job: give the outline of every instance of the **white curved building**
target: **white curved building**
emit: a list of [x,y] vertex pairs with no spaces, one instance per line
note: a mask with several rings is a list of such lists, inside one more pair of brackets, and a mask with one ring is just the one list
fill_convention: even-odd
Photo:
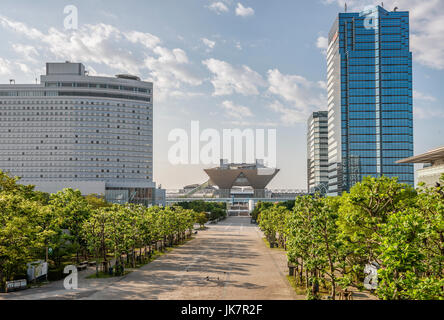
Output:
[[154,202],[156,190],[153,180],[153,83],[141,81],[138,77],[129,75],[119,75],[114,78],[88,76],[82,63],[46,63],[46,75],[41,76],[40,84],[30,85],[0,85],[0,169],[13,175],[21,177],[21,184],[34,184],[38,190],[52,193],[65,188],[80,189],[83,194],[104,194],[109,201],[118,202],[132,202],[150,204]]

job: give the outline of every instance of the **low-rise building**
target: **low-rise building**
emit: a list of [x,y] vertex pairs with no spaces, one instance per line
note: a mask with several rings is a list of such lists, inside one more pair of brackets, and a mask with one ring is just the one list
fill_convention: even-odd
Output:
[[430,151],[423,154],[412,157],[398,161],[397,163],[403,164],[407,163],[414,164],[425,164],[422,169],[417,170],[418,181],[425,183],[427,187],[433,187],[440,183],[440,179],[444,172],[444,147],[441,147]]

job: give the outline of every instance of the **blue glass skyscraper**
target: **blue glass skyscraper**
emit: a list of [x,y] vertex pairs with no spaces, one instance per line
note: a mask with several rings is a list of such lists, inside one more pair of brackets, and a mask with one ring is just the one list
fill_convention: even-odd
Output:
[[399,182],[414,185],[414,168],[411,164],[399,165],[396,161],[413,155],[413,116],[412,93],[412,56],[409,45],[409,12],[390,12],[378,6],[360,13],[340,13],[329,34],[329,45],[327,53],[329,130],[329,195],[337,195],[349,190],[354,184],[360,181],[366,176],[381,177],[379,176],[399,177]]

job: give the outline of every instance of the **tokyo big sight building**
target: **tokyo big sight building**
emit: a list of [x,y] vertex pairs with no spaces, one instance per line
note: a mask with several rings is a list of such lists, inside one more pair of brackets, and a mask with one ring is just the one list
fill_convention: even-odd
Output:
[[337,195],[347,191],[356,183],[361,181],[366,176],[379,177],[383,175],[389,177],[399,177],[400,183],[414,184],[414,169],[412,164],[396,164],[398,160],[413,156],[413,116],[412,93],[412,55],[409,44],[409,11],[390,11],[378,6],[361,13],[340,13],[329,33],[327,57],[328,88],[329,176],[329,195]]
[[51,193],[67,188],[79,189],[84,194],[103,194],[108,201],[122,203],[131,202],[149,205],[154,203],[157,190],[153,181],[153,83],[141,81],[138,77],[129,75],[118,75],[114,77],[104,77],[88,76],[82,63],[46,63],[46,75],[42,75],[40,84],[10,85],[0,85],[0,169],[12,175],[21,177],[20,183],[36,185],[36,189]]

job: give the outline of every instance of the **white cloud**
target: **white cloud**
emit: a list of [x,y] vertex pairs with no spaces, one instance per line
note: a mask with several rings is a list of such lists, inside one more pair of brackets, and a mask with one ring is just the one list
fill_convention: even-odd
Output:
[[413,91],[414,105],[414,116],[419,119],[423,120],[425,119],[429,119],[444,118],[444,110],[432,104],[437,101],[437,98],[428,94],[421,92],[417,91]]
[[416,99],[431,102],[435,102],[438,100],[433,96],[417,91],[413,91],[413,98]]
[[224,107],[225,113],[226,115],[231,118],[242,119],[246,117],[252,117],[253,115],[251,111],[248,107],[234,104],[232,101],[226,101],[222,102],[222,104],[223,109]]
[[318,48],[326,50],[328,47],[328,39],[326,37],[320,36],[317,39],[317,44],[316,42],[317,48]]
[[269,86],[268,91],[283,100],[288,106],[285,106],[277,100],[272,104],[270,105],[271,109],[278,113],[282,114],[281,120],[282,120],[284,124],[291,124],[299,122],[305,122],[310,112],[326,108],[327,102],[325,91],[326,87],[325,82],[321,81],[315,82],[310,81],[303,77],[298,75],[288,75],[282,74],[278,69],[268,70],[268,78]]
[[321,108],[326,104],[325,95],[324,91],[322,89],[326,87],[323,82],[314,83],[299,75],[288,75],[282,74],[278,69],[268,70],[269,93],[270,92],[281,97],[285,100],[294,104],[295,107],[300,108],[305,108],[309,106]]
[[42,33],[38,30],[34,28],[30,28],[28,27],[24,24],[23,23],[11,20],[4,16],[0,15],[0,25],[11,29],[18,33],[25,34],[30,38],[33,39],[38,39],[42,37],[43,37],[43,33]]
[[280,117],[282,124],[287,126],[289,125],[293,125],[297,123],[302,123],[306,121],[307,119],[307,114],[298,110],[291,108],[286,107],[280,102],[276,100],[271,104],[269,106],[273,111],[281,115]]
[[205,45],[208,47],[207,52],[209,52],[216,46],[216,42],[208,39],[206,38],[202,38],[201,40],[204,44]]
[[15,63],[19,70],[23,73],[28,74],[32,73],[32,71],[26,64],[18,62]]
[[425,107],[416,107],[415,105],[414,110],[414,117],[421,120],[432,119],[440,119],[444,118],[444,110],[440,110],[435,108]]
[[28,64],[24,63],[19,60],[15,60],[13,61],[6,59],[0,57],[0,76],[4,76],[8,80],[13,79],[19,83],[34,83],[35,77],[43,72],[44,68],[31,68]]
[[161,41],[158,37],[153,35],[149,33],[144,33],[136,31],[133,31],[125,33],[124,34],[127,39],[133,43],[139,43],[145,46],[146,48],[151,49],[155,48],[157,46],[161,43]]
[[244,17],[253,16],[255,12],[253,8],[249,7],[244,7],[241,3],[237,3],[237,6],[235,11],[237,16],[238,16]]
[[[177,97],[181,94],[178,93],[184,84],[195,86],[202,84],[202,80],[189,70],[188,66],[189,62],[186,53],[181,49],[175,49],[171,50],[163,47],[157,47],[153,50],[159,57],[147,57],[144,62],[144,66],[149,69],[155,85],[158,89],[156,93],[156,99],[159,100],[164,101],[169,95]],[[187,94],[183,94],[187,96],[192,96]]]
[[228,63],[227,62],[215,59],[209,59],[202,62],[210,71],[213,75],[211,82],[214,87],[214,91],[213,95],[217,96],[226,95],[237,93],[248,96],[249,95],[258,95],[259,93],[258,87],[265,86],[266,83],[260,74],[256,72],[247,66],[235,67]]
[[13,44],[12,46],[14,51],[18,54],[23,56],[23,58],[27,61],[35,63],[37,61],[36,57],[38,56],[38,52],[36,48],[34,46],[21,44]]
[[0,57],[0,75],[7,75],[11,74],[12,71],[11,66],[11,62],[9,60],[5,59],[4,59]]
[[321,49],[323,54],[325,55],[327,54],[328,44],[328,38],[327,38],[323,36],[318,36],[316,44],[317,48]]
[[229,9],[226,4],[220,1],[216,1],[218,2],[213,2],[207,7],[211,10],[217,13],[218,14],[224,13],[229,11]]
[[271,121],[256,121],[258,120],[252,121],[238,120],[235,120],[228,122],[231,126],[242,127],[255,128],[253,127],[260,128],[264,128],[268,127],[271,128],[275,128],[281,125],[280,123]]
[[[289,75],[283,74],[277,69],[268,70],[267,82],[262,77],[262,76],[247,66],[235,67],[224,61],[213,59],[209,59],[202,62],[213,74],[212,82],[215,96],[230,95],[236,93],[247,95],[259,95],[261,90],[265,87],[267,88],[264,97],[271,97],[275,100],[269,105],[269,108],[280,115],[280,120],[283,125],[291,125],[296,123],[305,122],[311,111],[325,109],[327,104],[326,93],[326,85],[325,81],[312,82],[301,76],[297,75]],[[239,118],[249,115],[251,111],[241,106],[237,106],[230,101],[225,101],[223,105],[227,111],[238,112],[229,114],[233,117]]]
[[320,88],[322,89],[327,90],[327,82],[325,81],[318,81],[317,83],[319,87]]
[[[23,23],[12,20],[0,15],[0,26],[13,31],[35,42],[41,46],[35,46],[31,44],[21,45],[17,44],[13,46],[14,51],[21,52],[27,62],[37,64],[43,62],[32,61],[33,56],[41,56],[48,60],[75,61],[82,62],[90,66],[95,64],[105,66],[117,72],[137,74],[154,82],[156,93],[156,101],[163,100],[170,92],[187,91],[186,86],[199,86],[203,81],[193,70],[185,51],[179,48],[171,49],[161,45],[162,41],[156,35],[134,31],[123,32],[113,26],[101,23],[93,25],[85,24],[78,29],[70,32],[63,32],[55,28],[50,28],[46,33],[30,27]],[[21,65],[20,70],[26,70],[25,66]]]

